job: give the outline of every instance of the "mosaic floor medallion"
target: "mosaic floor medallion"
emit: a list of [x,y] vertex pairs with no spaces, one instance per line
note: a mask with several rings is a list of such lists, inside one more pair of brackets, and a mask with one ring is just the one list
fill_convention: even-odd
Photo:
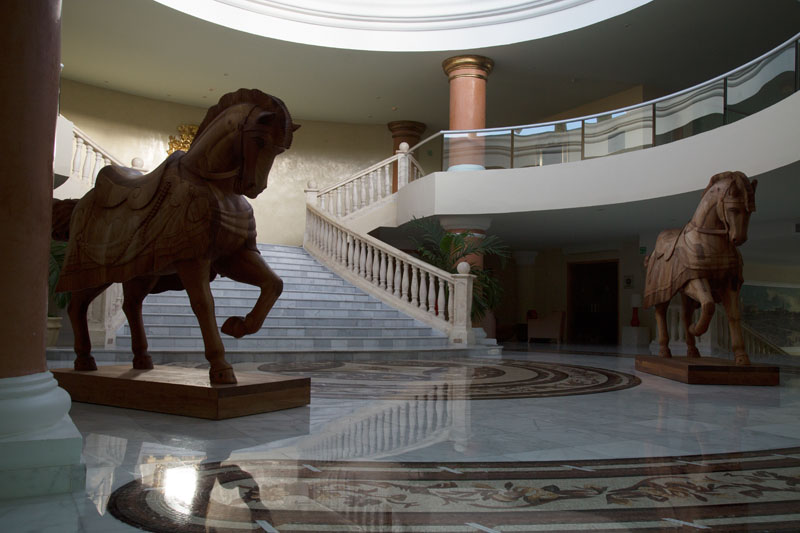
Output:
[[800,448],[741,453],[640,459],[594,460],[562,462],[454,463],[321,462],[257,460],[219,462],[177,467],[157,466],[149,476],[121,487],[112,494],[108,508],[116,518],[147,531],[171,533],[265,531],[320,533],[349,532],[572,532],[576,531],[609,532],[633,531],[800,532]]
[[640,385],[640,379],[633,375],[613,370],[566,364],[494,359],[466,359],[462,360],[415,360],[352,362],[334,361],[326,362],[270,363],[238,363],[233,366],[238,371],[259,371],[311,377],[311,397],[330,398],[367,399],[375,398],[420,399],[426,396],[443,395],[451,399],[494,399],[527,398],[588,394],[621,390]]

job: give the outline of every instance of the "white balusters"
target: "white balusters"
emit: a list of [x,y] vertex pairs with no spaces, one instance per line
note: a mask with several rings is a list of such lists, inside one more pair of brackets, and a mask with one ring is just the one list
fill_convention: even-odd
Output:
[[[367,235],[360,235],[348,229],[312,203],[307,202],[307,220],[304,244],[309,251],[324,263],[333,263],[341,275],[361,288],[387,301],[396,300],[393,304],[416,318],[448,333],[453,343],[471,343],[469,315],[471,296],[472,276],[468,274],[451,275],[426,264]],[[364,179],[364,199],[369,197],[367,186],[370,182]],[[351,187],[351,193],[359,194],[359,188]]]
[[445,283],[443,279],[439,277],[438,280],[438,287],[437,310],[438,310],[437,315],[441,317],[444,315],[445,305]]
[[381,289],[386,290],[387,286],[387,253],[382,251],[381,252],[379,272],[380,274],[379,285]]
[[426,310],[426,301],[428,292],[427,289],[427,273],[421,272],[420,280],[419,293],[419,306],[423,311]]
[[429,275],[428,294],[428,314],[436,314],[436,304],[435,283],[436,281],[433,275]]
[[409,264],[405,261],[403,265],[403,270],[401,290],[401,297],[404,301],[408,301],[410,280],[409,277]]
[[401,260],[396,258],[395,261],[394,286],[394,291],[393,293],[396,298],[400,298],[401,292]]
[[413,306],[417,307],[419,302],[418,294],[419,286],[419,281],[418,277],[419,273],[419,267],[414,266],[412,271],[411,290],[411,302]]
[[386,290],[391,293],[394,289],[394,271],[393,266],[394,258],[390,255],[387,254],[387,269]]
[[371,248],[371,252],[373,260],[372,269],[372,280],[373,284],[379,286],[380,280],[380,261],[379,257],[381,252],[379,250]]

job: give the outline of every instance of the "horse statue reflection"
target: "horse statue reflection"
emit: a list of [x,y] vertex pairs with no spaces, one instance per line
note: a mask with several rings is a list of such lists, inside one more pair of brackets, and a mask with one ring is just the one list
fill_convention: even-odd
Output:
[[[672,229],[661,232],[657,238],[655,249],[645,260],[646,277],[643,307],[655,306],[660,357],[671,357],[666,315],[670,300],[677,292],[681,292],[683,324],[686,330],[687,357],[700,357],[694,339],[707,331],[715,310],[715,303],[723,303],[729,323],[731,343],[736,365],[750,365],[749,358],[745,350],[740,323],[739,294],[743,281],[741,256],[737,248],[746,241],[750,214],[755,211],[755,192],[757,180],[750,181],[742,172],[722,172],[712,177],[690,222],[682,229]],[[690,323],[694,312],[700,306],[701,312],[696,324]]]
[[219,274],[260,288],[260,296],[246,317],[230,317],[223,323],[222,332],[237,338],[258,331],[282,291],[283,283],[262,258],[256,246],[256,228],[252,209],[243,195],[253,199],[266,188],[268,175],[275,157],[291,146],[295,126],[285,105],[278,99],[256,90],[243,89],[225,95],[207,113],[188,152],[176,151],[148,175],[116,166],[105,166],[98,174],[95,187],[79,200],[53,201],[53,239],[68,240],[66,256],[57,290],[73,295],[67,310],[75,335],[75,370],[96,370],[87,324],[87,306],[113,282],[122,282],[124,298],[123,309],[131,330],[134,369],[152,369],[142,316],[142,303],[146,294],[185,289],[201,329],[212,384],[237,383],[233,370],[225,359],[225,352],[216,321],[214,303],[209,284]]

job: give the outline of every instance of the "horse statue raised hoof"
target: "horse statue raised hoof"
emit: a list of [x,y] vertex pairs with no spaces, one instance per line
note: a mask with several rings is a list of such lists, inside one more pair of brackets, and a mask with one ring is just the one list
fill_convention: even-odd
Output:
[[[750,365],[750,360],[745,350],[740,321],[739,294],[743,283],[742,270],[742,258],[737,248],[746,241],[750,216],[755,210],[755,194],[757,180],[750,181],[742,172],[727,171],[717,174],[712,177],[690,222],[683,228],[662,231],[657,238],[654,251],[645,258],[646,277],[643,306],[647,308],[654,305],[658,332],[659,352],[660,357],[671,357],[666,316],[670,300],[676,293],[681,292],[682,319],[686,332],[687,357],[701,357],[694,339],[706,332],[713,316],[716,302],[724,305],[729,324],[731,344],[736,365]],[[696,323],[690,324],[693,313],[699,306],[701,313]]]
[[261,288],[260,296],[246,317],[231,317],[223,324],[222,332],[238,338],[258,331],[281,293],[284,284],[263,259],[256,246],[256,228],[252,208],[244,197],[254,198],[266,188],[268,175],[275,157],[291,146],[295,126],[283,101],[257,90],[242,89],[225,95],[207,113],[188,151],[172,153],[160,166],[148,174],[111,165],[100,170],[94,187],[80,200],[53,200],[53,239],[69,241],[57,291],[73,293],[67,310],[75,336],[75,370],[96,370],[86,319],[89,304],[113,282],[122,282],[124,297],[123,309],[131,330],[134,369],[152,369],[142,316],[142,302],[147,294],[185,289],[201,329],[211,384],[236,384],[235,373],[226,360],[209,284],[218,274]]

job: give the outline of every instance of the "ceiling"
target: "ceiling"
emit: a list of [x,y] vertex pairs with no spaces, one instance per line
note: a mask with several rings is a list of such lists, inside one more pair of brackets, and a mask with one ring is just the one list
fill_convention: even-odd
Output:
[[531,123],[634,86],[643,85],[648,98],[680,90],[735,68],[780,44],[800,30],[800,3],[796,0],[655,0],[631,11],[581,29],[531,41],[487,48],[424,52],[383,52],[337,49],[293,43],[237,31],[178,12],[152,0],[63,0],[62,43],[63,76],[68,79],[150,98],[206,107],[214,104],[221,94],[242,87],[255,87],[282,98],[297,119],[381,125],[393,120],[416,120],[427,123],[429,133],[448,127],[448,87],[440,63],[448,57],[470,51],[491,57],[496,63],[489,80],[487,102],[488,126]]
[[[655,0],[631,11],[585,28],[527,42],[479,49],[423,52],[384,52],[327,48],[272,39],[230,29],[172,10],[152,0],[63,0],[62,43],[63,76],[68,79],[150,98],[207,107],[228,91],[251,86],[283,98],[296,119],[380,125],[395,120],[415,120],[427,123],[429,133],[448,128],[448,86],[440,62],[453,55],[478,52],[496,61],[488,84],[487,121],[490,127],[533,123],[631,87],[644,86],[645,98],[653,98],[687,88],[736,68],[779,45],[800,31],[800,0]],[[627,239],[683,224],[695,210],[698,193],[638,202],[581,209],[493,215],[492,230],[517,250],[580,247]],[[768,181],[775,185],[759,191],[759,213],[753,217],[750,241],[743,248],[744,254],[775,263],[800,264],[800,235],[793,232],[797,214],[796,201],[800,163],[775,171]]]

